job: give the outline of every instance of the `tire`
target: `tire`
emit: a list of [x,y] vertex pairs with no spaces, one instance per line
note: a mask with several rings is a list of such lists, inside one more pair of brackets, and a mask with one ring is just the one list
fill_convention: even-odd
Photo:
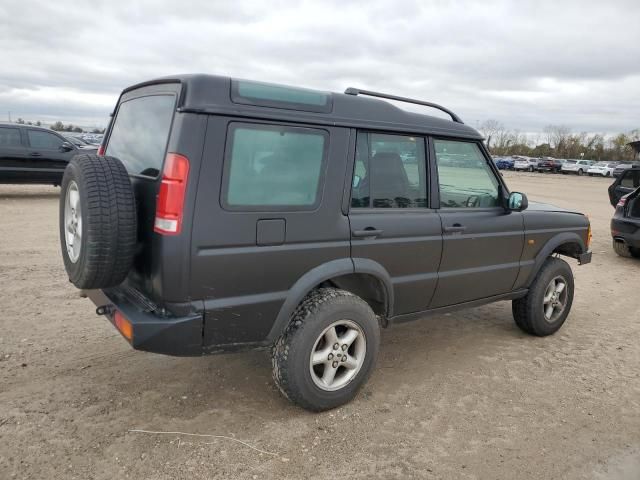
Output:
[[611,175],[611,173],[607,171],[605,175],[605,177],[610,177]]
[[[377,317],[366,302],[349,292],[332,288],[322,288],[313,291],[300,303],[292,315],[289,325],[272,348],[273,379],[284,396],[302,408],[312,411],[322,411],[334,408],[349,402],[367,380],[374,366],[378,351],[380,339],[380,329]],[[346,349],[342,343],[345,328],[350,328],[360,335]],[[350,322],[349,326],[337,325],[337,350],[329,345],[331,327],[340,322]],[[336,368],[332,383],[325,383],[321,380],[326,368]],[[327,361],[322,360],[318,365],[312,366],[312,356],[315,351],[322,359],[327,353]],[[348,357],[347,363],[359,366],[351,369],[339,364]],[[347,357],[342,357],[344,351]],[[364,354],[362,349],[364,340]]]
[[627,258],[640,258],[640,249],[638,248],[630,247],[622,241],[613,240],[613,249],[615,253],[622,257]]
[[[571,309],[574,292],[574,281],[571,268],[565,261],[557,258],[549,257],[545,262],[536,276],[526,296],[512,301],[512,309],[513,317],[517,326],[526,333],[537,336],[549,336],[559,330],[564,323]],[[549,306],[544,302],[549,293],[552,281],[557,283],[560,278],[565,285],[558,297],[558,301],[562,306],[561,311],[558,306],[553,308],[549,319],[545,315],[545,309]]]
[[[94,154],[81,154],[74,157],[67,166],[62,180],[59,213],[59,223],[61,247],[64,263],[69,279],[77,288],[84,289],[108,288],[120,284],[126,277],[132,265],[136,246],[137,229],[135,200],[129,176],[123,164],[114,157],[100,157]],[[75,198],[75,208],[71,207]]]
[[582,169],[580,169],[577,171],[577,175],[579,176],[582,176],[584,173]]
[[528,169],[530,173],[533,173],[534,172],[534,168],[531,166],[532,167],[528,167],[530,168]]

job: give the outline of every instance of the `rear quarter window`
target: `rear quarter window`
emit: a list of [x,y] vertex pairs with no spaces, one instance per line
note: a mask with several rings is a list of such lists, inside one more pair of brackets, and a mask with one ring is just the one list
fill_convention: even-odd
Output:
[[106,154],[117,158],[122,161],[130,174],[142,175],[152,177],[157,177],[162,166],[166,150],[175,107],[175,95],[152,95],[134,98],[121,103],[117,111],[106,149]]
[[328,142],[328,134],[325,130],[274,125],[255,125],[234,123],[229,126],[222,197],[222,203],[225,208],[235,210],[306,210],[315,208],[320,201],[322,180]]

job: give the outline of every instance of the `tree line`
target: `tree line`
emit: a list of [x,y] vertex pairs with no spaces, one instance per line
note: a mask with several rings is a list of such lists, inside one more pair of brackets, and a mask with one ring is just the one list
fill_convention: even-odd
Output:
[[499,121],[491,119],[482,123],[479,128],[486,140],[487,147],[492,154],[497,156],[520,155],[533,157],[578,158],[601,161],[629,161],[634,159],[635,152],[628,144],[634,141],[640,140],[640,129],[635,129],[625,133],[619,133],[610,137],[599,133],[572,133],[569,127],[562,125],[547,125],[541,134],[525,134],[515,130],[509,130]]
[[[62,132],[90,133],[97,134],[104,134],[105,129],[95,128],[89,131],[89,130],[86,131],[79,126],[75,126],[71,124],[64,125],[61,121],[57,121],[50,126],[51,130]],[[16,124],[31,125],[40,127],[43,124],[39,121],[33,122],[19,118],[16,120]]]

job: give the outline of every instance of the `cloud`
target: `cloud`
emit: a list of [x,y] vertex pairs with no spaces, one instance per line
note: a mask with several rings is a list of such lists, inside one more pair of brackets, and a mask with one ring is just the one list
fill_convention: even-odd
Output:
[[539,131],[547,124],[566,124],[576,131],[616,132],[640,128],[640,29],[633,23],[640,13],[638,1],[603,2],[594,0],[553,2],[549,1],[406,1],[392,0],[300,2],[268,1],[98,1],[86,2],[33,0],[0,4],[0,18],[12,19],[1,27],[0,118],[6,111],[33,120],[53,119],[104,126],[120,91],[133,83],[176,73],[206,72],[339,91],[351,85],[434,101],[449,106],[471,125],[491,117],[522,131]]

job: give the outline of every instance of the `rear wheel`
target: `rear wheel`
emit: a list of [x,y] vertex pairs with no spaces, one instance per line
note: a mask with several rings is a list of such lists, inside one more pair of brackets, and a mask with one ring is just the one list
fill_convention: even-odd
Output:
[[512,301],[512,311],[515,322],[520,329],[529,334],[539,336],[551,335],[561,328],[569,313],[572,305],[574,290],[574,278],[570,267],[564,260],[550,257],[544,263],[533,282],[526,297]]
[[620,256],[626,258],[640,258],[640,249],[628,246],[627,244],[622,241],[613,239],[613,248],[616,253]]
[[351,400],[370,375],[376,359],[380,340],[380,331],[377,317],[366,302],[349,292],[331,288],[323,288],[314,291],[306,297],[296,309],[286,330],[273,347],[272,352],[273,378],[282,393],[295,404],[312,411],[321,411],[337,407]]
[[101,157],[91,154],[82,154],[74,157],[67,166],[62,180],[59,211],[60,215],[59,225],[62,256],[69,279],[77,288],[84,289],[106,288],[118,285],[125,279],[132,265],[136,242],[136,216],[134,195],[127,171],[124,166],[118,159],[111,157]]
[[585,173],[584,172],[582,169],[579,169],[577,172],[578,175],[581,176]]

